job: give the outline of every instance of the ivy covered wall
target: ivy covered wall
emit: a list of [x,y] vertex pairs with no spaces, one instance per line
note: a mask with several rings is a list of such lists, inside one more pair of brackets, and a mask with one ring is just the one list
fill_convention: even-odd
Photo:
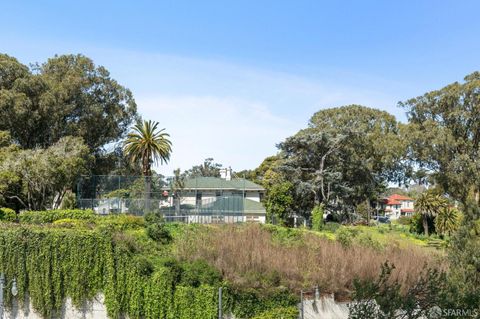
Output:
[[[117,318],[126,313],[131,318],[200,319],[217,318],[217,294],[219,282],[204,283],[198,280],[188,281],[182,279],[182,269],[173,261],[164,261],[152,262],[148,257],[148,251],[138,252],[138,245],[131,237],[108,228],[85,229],[23,225],[1,224],[0,229],[0,271],[4,272],[7,278],[16,278],[18,287],[18,300],[21,306],[31,302],[35,310],[45,318],[50,318],[60,311],[67,296],[71,297],[73,304],[80,308],[85,301],[92,300],[99,292],[105,295],[105,304],[110,318]],[[7,308],[12,305],[12,295],[5,294]],[[141,233],[136,241],[142,241]]]

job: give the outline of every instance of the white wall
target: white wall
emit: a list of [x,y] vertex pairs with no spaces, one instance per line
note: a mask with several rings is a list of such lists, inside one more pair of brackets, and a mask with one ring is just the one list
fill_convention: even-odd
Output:
[[[58,316],[53,319],[104,319],[108,318],[106,308],[103,303],[104,299],[103,295],[99,294],[93,301],[87,304],[81,309],[77,309],[73,306],[70,298],[67,298],[66,302],[62,310],[62,313]],[[13,309],[10,311],[8,311],[4,314],[5,318],[12,319],[42,319],[42,316],[34,312],[33,308],[31,304],[25,309],[18,309],[18,303],[14,303]]]

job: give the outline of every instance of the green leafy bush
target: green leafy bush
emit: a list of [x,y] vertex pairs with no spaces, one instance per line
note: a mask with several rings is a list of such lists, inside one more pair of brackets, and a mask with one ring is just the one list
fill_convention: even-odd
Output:
[[74,219],[68,218],[63,219],[57,220],[53,222],[53,225],[61,227],[73,228],[74,227],[83,227],[87,226],[87,222],[89,221],[83,220]]
[[334,233],[342,226],[338,223],[334,222],[328,222],[323,226],[323,230]]
[[147,232],[148,236],[154,240],[163,244],[169,243],[173,239],[169,231],[166,227],[162,217],[161,213],[157,212],[150,212],[145,215],[145,221],[147,225]]
[[91,220],[93,220],[96,216],[93,210],[83,210],[77,209],[75,210],[60,210],[38,211],[26,211],[19,213],[19,219],[20,223],[43,224],[48,223],[52,223],[55,221],[63,219]]
[[299,311],[296,307],[290,306],[292,307],[281,307],[266,311],[260,314],[253,317],[252,319],[297,319],[299,315]]
[[[421,215],[417,213],[412,216],[410,226],[410,232],[413,233],[420,234],[424,234],[424,229],[423,225],[422,216]],[[434,234],[436,232],[434,218],[432,217],[427,217],[428,228],[430,234]]]
[[368,248],[372,248],[378,251],[382,250],[384,247],[380,242],[372,238],[373,237],[369,234],[360,234],[362,235],[358,236],[358,243],[363,246]]
[[192,262],[187,262],[182,264],[182,271],[180,283],[183,285],[186,285],[194,287],[198,287],[202,284],[215,285],[219,285],[221,281],[221,276],[219,272],[214,268],[205,262],[206,261],[199,260]]
[[145,226],[145,222],[143,218],[138,216],[131,215],[125,214],[119,214],[117,215],[97,216],[96,222],[99,224],[113,229],[120,230],[137,229]]
[[14,222],[17,220],[17,216],[15,211],[13,209],[7,208],[0,208],[0,221],[3,221]]
[[405,225],[407,226],[411,224],[412,222],[412,217],[402,216],[397,219],[397,223],[401,225]]
[[231,310],[235,317],[240,318],[250,318],[264,314],[270,311],[274,311],[274,309],[295,307],[299,301],[298,298],[289,291],[284,289],[265,290],[257,289],[235,289],[231,288],[225,290],[226,294],[226,307]]
[[354,285],[353,302],[349,304],[349,318],[355,319],[374,318],[430,318],[430,311],[433,306],[449,308],[453,308],[453,304],[448,304],[450,298],[446,293],[449,289],[447,282],[446,274],[434,269],[427,269],[422,273],[413,287],[407,289],[402,293],[402,286],[398,280],[392,279],[392,275],[395,268],[393,264],[385,262],[378,278],[374,280],[362,280],[358,279],[354,281]]
[[341,243],[343,247],[349,247],[353,242],[354,237],[357,235],[357,232],[352,229],[345,227],[340,227],[336,232],[336,240]]
[[323,206],[319,205],[318,204],[312,211],[312,229],[318,231],[319,231],[322,229],[323,223],[323,216],[324,212],[323,210]]
[[274,240],[286,245],[295,243],[299,243],[303,239],[302,232],[298,229],[279,226],[267,224],[261,226],[271,233]]

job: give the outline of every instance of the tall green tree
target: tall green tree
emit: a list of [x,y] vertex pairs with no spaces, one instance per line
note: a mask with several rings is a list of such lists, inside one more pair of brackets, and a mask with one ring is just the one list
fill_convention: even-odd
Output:
[[460,226],[460,213],[455,207],[446,206],[442,209],[441,209],[435,219],[435,228],[438,234],[442,236],[447,235],[451,236]]
[[206,158],[202,164],[193,166],[192,168],[184,172],[186,176],[191,178],[196,177],[220,177],[220,169],[222,168],[222,164],[216,163],[213,158]]
[[440,89],[426,93],[420,96],[399,104],[408,111],[409,127],[412,137],[410,144],[410,148],[414,159],[433,174],[436,183],[442,186],[446,192],[463,203],[467,203],[470,196],[479,206],[480,202],[480,115],[480,72],[474,72],[464,78],[464,82],[455,82]]
[[127,138],[124,142],[123,150],[132,163],[142,167],[142,172],[144,176],[151,176],[152,172],[151,168],[152,164],[158,163],[162,164],[168,162],[170,158],[172,142],[169,139],[169,134],[165,133],[165,129],[158,129],[159,122],[149,121],[138,122],[127,136]]
[[310,213],[314,206],[323,204],[326,210],[340,212],[346,216],[355,211],[358,204],[375,200],[385,189],[388,182],[404,183],[406,179],[405,149],[406,145],[401,136],[400,125],[392,115],[386,112],[358,105],[351,105],[335,108],[322,110],[314,114],[309,123],[309,127],[288,138],[279,145],[282,162],[281,168],[295,186],[297,198],[294,202],[306,204],[298,210]]
[[108,161],[101,161],[108,153],[105,147],[124,138],[130,126],[138,117],[136,105],[131,92],[111,77],[107,69],[101,66],[96,66],[92,60],[82,55],[64,55],[56,56],[41,64],[36,64],[30,68],[20,63],[15,58],[0,53],[0,130],[9,131],[14,142],[22,148],[30,149],[39,148],[47,148],[66,136],[79,136],[95,156],[90,165],[94,172],[105,174],[113,167],[105,165]]
[[84,144],[81,138],[75,137],[64,137],[48,148],[44,149],[24,150],[14,147],[4,147],[0,151],[3,155],[0,164],[0,194],[3,199],[4,203],[17,209],[40,210],[44,209],[59,208],[65,196],[80,176],[88,171],[88,163],[91,158],[88,147]]
[[171,149],[172,144],[167,133],[162,129],[158,128],[159,123],[151,121],[143,121],[136,124],[125,140],[123,150],[126,155],[134,165],[139,165],[142,169],[143,176],[145,177],[145,198],[148,212],[150,210],[151,180],[152,172],[151,165],[157,163],[163,164],[169,161],[172,148]]
[[421,194],[416,198],[414,206],[416,211],[422,218],[423,228],[426,236],[429,236],[428,218],[435,218],[447,205],[446,200],[440,195],[434,193],[430,191],[426,191]]

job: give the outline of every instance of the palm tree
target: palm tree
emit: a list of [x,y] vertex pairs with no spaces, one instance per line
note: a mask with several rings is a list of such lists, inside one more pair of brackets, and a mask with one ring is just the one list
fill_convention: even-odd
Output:
[[147,210],[149,210],[149,204],[151,185],[151,178],[152,174],[151,165],[160,162],[160,164],[167,163],[170,158],[172,144],[169,139],[169,134],[165,133],[165,129],[158,129],[159,122],[147,121],[139,122],[134,126],[132,131],[128,134],[123,147],[123,151],[134,165],[141,165],[143,175],[146,181],[146,192],[145,196],[147,205]]
[[433,194],[432,192],[426,191],[418,196],[415,202],[415,211],[421,215],[424,231],[426,236],[429,236],[428,223],[428,218],[437,216],[440,210],[446,206],[446,200],[439,195]]
[[442,235],[447,234],[450,236],[453,232],[457,230],[459,223],[459,213],[457,209],[452,207],[444,207],[439,213],[435,219],[435,225],[437,232]]

